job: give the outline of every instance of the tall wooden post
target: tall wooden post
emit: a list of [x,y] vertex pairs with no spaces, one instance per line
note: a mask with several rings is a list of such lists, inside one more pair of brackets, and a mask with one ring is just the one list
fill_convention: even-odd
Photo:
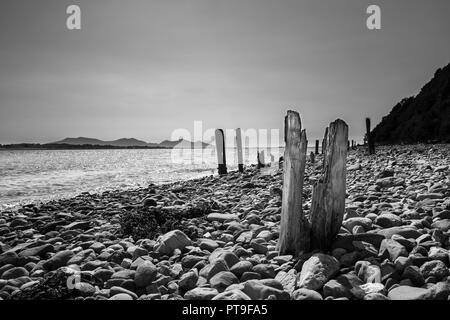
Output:
[[324,139],[323,137],[322,144],[322,154],[325,155],[326,153],[327,144],[328,130],[328,126],[325,130]]
[[318,155],[319,153],[319,140],[316,140],[315,143],[315,154]]
[[218,171],[219,175],[222,175],[227,174],[226,159],[225,146],[225,142],[224,133],[222,129],[217,129],[215,132],[215,137],[217,153],[218,161]]
[[257,154],[257,164],[258,162],[257,167],[259,169],[265,167],[265,159],[264,150],[260,151],[258,149]]
[[346,161],[347,155],[348,125],[343,121],[339,119],[330,124],[327,140],[328,145],[326,154],[324,156],[324,176],[313,187],[310,215],[311,225],[311,235],[312,249],[328,250],[339,231],[342,224],[345,208],[346,184]]
[[236,143],[237,151],[238,165],[238,169],[240,173],[244,172],[243,152],[242,145],[242,140],[241,129],[239,128],[237,129],[236,130]]
[[366,118],[366,126],[367,142],[369,155],[371,155],[375,154],[375,149],[374,142],[372,138],[371,131],[371,122],[370,118]]
[[306,160],[307,142],[305,130],[301,131],[301,122],[299,114],[294,111],[288,111],[285,121],[285,143],[286,145],[284,154],[283,177],[282,206],[280,228],[280,234],[278,244],[278,249],[281,255],[286,254],[298,255],[301,253],[309,250],[309,224],[303,213],[302,206],[302,193]]

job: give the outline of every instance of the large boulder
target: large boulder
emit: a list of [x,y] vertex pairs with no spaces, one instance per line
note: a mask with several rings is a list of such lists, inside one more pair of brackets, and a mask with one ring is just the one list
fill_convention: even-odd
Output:
[[158,243],[156,247],[156,251],[163,254],[167,255],[171,255],[175,249],[183,250],[187,246],[192,245],[192,241],[186,234],[179,230],[173,230],[161,236],[158,240]]
[[157,274],[157,269],[155,265],[150,261],[146,260],[141,264],[137,267],[136,272],[134,277],[134,281],[137,287],[145,287],[153,283],[153,282],[156,278]]
[[326,282],[334,276],[339,270],[340,265],[338,260],[332,256],[320,253],[317,253],[312,256],[303,264],[299,279],[298,280],[298,285],[300,288],[304,288],[312,290],[320,290]]
[[382,213],[376,218],[374,222],[378,225],[384,228],[388,228],[392,227],[401,226],[402,224],[402,219],[396,215],[391,213]]

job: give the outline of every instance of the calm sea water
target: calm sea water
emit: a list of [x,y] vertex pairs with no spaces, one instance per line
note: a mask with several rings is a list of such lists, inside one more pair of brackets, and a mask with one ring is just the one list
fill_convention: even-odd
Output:
[[[82,192],[102,192],[108,190],[124,189],[139,187],[146,187],[151,183],[159,184],[202,177],[217,173],[217,159],[214,151],[196,152],[193,156],[186,150],[82,150],[23,150],[19,151],[0,151],[0,210],[10,208],[22,204],[76,196]],[[228,169],[232,170],[238,168],[234,149],[227,149],[226,153]],[[256,149],[251,148],[245,150],[244,159],[247,165],[256,162]],[[270,163],[270,158],[265,160]]]

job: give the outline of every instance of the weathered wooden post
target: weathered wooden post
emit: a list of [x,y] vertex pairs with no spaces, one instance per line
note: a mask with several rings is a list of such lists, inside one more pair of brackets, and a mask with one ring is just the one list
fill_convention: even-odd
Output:
[[309,229],[309,224],[303,213],[302,206],[302,192],[306,159],[307,142],[305,130],[301,131],[301,122],[299,114],[294,111],[288,111],[285,121],[285,145],[283,172],[282,211],[281,211],[280,234],[278,244],[278,249],[281,255],[286,254],[298,255],[303,252],[308,251],[310,238]]
[[374,142],[372,138],[371,131],[371,122],[370,118],[366,118],[366,126],[367,142],[369,155],[371,155],[375,154],[375,149]]
[[259,169],[265,167],[265,161],[264,150],[260,151],[258,149],[257,154],[257,164],[258,162],[257,167]]
[[328,130],[328,126],[325,130],[324,139],[323,137],[322,144],[322,154],[325,155],[327,146],[327,142]]
[[310,155],[310,160],[313,165],[315,162],[315,156],[314,152],[311,152]]
[[222,175],[227,174],[226,159],[225,146],[225,142],[224,133],[222,129],[217,129],[215,132],[215,137],[217,153],[218,161],[218,171],[219,175]]
[[237,151],[238,165],[238,169],[240,173],[244,172],[243,152],[242,145],[242,138],[241,129],[239,128],[237,129],[236,130],[236,143]]
[[319,153],[319,140],[316,140],[315,143],[315,154],[318,155]]
[[330,124],[328,133],[326,154],[324,156],[324,175],[313,187],[310,215],[311,229],[311,249],[315,249],[328,250],[339,231],[342,224],[345,208],[346,184],[346,161],[347,155],[348,125],[343,121],[339,119]]

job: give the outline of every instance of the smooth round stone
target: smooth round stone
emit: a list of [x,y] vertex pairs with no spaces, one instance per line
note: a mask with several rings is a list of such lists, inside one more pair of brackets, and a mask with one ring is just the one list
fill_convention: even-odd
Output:
[[224,292],[219,294],[213,298],[211,299],[214,300],[251,300],[251,298],[239,289],[235,289],[227,291]]
[[187,300],[210,300],[220,293],[216,289],[212,288],[198,287],[200,288],[195,288],[185,293],[184,298]]
[[28,276],[29,274],[29,273],[25,268],[21,267],[14,267],[12,268],[7,270],[2,274],[1,279],[7,280],[11,279],[15,279],[24,276]]
[[422,300],[426,298],[428,293],[428,290],[426,289],[409,286],[398,286],[395,288],[390,290],[388,294],[388,297],[392,300]]
[[134,300],[133,297],[128,294],[124,293],[120,293],[116,294],[109,298],[108,300],[125,300],[127,301]]
[[293,300],[323,300],[322,296],[317,292],[316,291],[303,288],[296,290],[292,293],[292,296]]
[[133,292],[131,292],[131,291],[121,287],[120,287],[115,286],[110,289],[110,295],[111,297],[117,294],[126,294],[130,296],[134,299],[136,299],[138,298],[136,294]]
[[199,245],[200,249],[205,250],[212,252],[213,251],[219,247],[219,245],[216,241],[209,239],[202,239]]

